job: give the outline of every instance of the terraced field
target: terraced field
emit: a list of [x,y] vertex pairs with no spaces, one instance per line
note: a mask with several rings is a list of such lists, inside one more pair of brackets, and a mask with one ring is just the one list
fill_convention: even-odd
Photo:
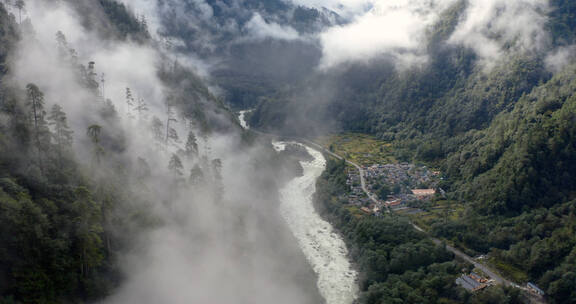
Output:
[[326,147],[329,147],[331,151],[344,157],[351,161],[364,166],[375,164],[379,164],[396,163],[397,161],[394,156],[392,143],[376,139],[375,137],[369,135],[356,133],[343,133],[322,137],[314,140]]

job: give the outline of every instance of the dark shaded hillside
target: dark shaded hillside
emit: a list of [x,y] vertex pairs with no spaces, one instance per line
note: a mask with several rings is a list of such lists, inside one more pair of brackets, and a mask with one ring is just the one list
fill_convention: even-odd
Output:
[[311,68],[317,64],[321,56],[320,50],[306,41],[289,41],[275,40],[270,38],[259,41],[255,41],[248,43],[241,43],[231,46],[228,57],[212,74],[216,83],[225,90],[225,97],[231,106],[238,109],[254,108],[260,99],[275,95],[298,83],[300,77],[311,73]]
[[[110,100],[105,101],[99,93],[99,82],[95,79],[94,64],[85,65],[77,61],[77,54],[61,32],[55,36],[62,51],[62,65],[68,65],[76,77],[71,87],[79,86],[89,96],[84,100],[83,113],[93,113],[85,128],[71,129],[66,110],[56,105],[49,108],[43,103],[56,103],[32,82],[25,87],[14,86],[13,81],[4,81],[11,78],[10,62],[19,55],[16,49],[20,39],[25,36],[15,19],[0,2],[0,303],[79,303],[98,300],[109,295],[123,279],[118,264],[118,255],[132,247],[136,233],[158,225],[158,219],[152,217],[147,207],[151,204],[134,190],[142,185],[142,178],[150,169],[141,157],[135,162],[124,154],[129,139],[120,122],[120,115]],[[188,68],[173,63],[167,57],[158,60],[171,63],[157,73],[164,84],[172,106],[180,108],[182,116],[193,121],[204,137],[211,132],[240,132],[235,119],[210,92],[201,78]],[[101,37],[111,43],[130,40],[143,44],[151,43],[145,24],[116,0],[95,1],[70,1],[84,21],[87,30],[97,31]],[[73,140],[92,147],[93,155],[82,159],[74,149]]]
[[516,213],[527,208],[549,207],[561,201],[573,199],[576,184],[576,124],[576,75],[572,67],[520,98],[512,110],[503,112],[495,118],[489,128],[469,133],[460,144],[459,151],[449,157],[446,164],[448,176],[457,183],[466,183],[465,187],[455,186],[462,190],[466,198],[482,202],[478,207],[488,213]]
[[553,43],[560,45],[568,45],[573,44],[576,40],[576,3],[568,0],[552,0],[550,3],[552,11],[550,14],[550,18],[548,24],[549,29],[552,34]]
[[[0,303],[39,303],[76,302],[103,296],[118,280],[112,252],[120,248],[114,241],[119,239],[111,233],[109,213],[113,205],[118,204],[120,191],[108,185],[97,185],[86,178],[65,146],[50,142],[45,129],[34,128],[27,122],[28,110],[22,100],[24,93],[2,83],[0,87],[0,102],[3,121],[0,127],[0,245]],[[18,39],[19,30],[13,17],[8,15],[0,3],[0,44],[2,48],[1,65],[6,64],[7,55],[13,55],[13,49]],[[0,77],[5,77],[8,71],[2,69]]]
[[[464,1],[451,8],[429,32],[428,43],[429,63],[422,67],[398,72],[386,58],[375,60],[369,65],[351,65],[337,69],[320,86],[311,79],[307,85],[261,102],[251,117],[251,125],[260,128],[309,135],[314,128],[325,121],[336,120],[340,126],[331,131],[351,131],[369,133],[394,143],[397,159],[405,161],[426,162],[442,168],[446,178],[440,186],[448,192],[448,198],[465,205],[467,211],[457,220],[438,220],[433,226],[433,233],[452,241],[473,254],[490,253],[507,273],[520,282],[534,281],[545,289],[552,303],[573,303],[576,298],[575,290],[576,282],[575,268],[576,228],[574,224],[576,190],[576,66],[566,58],[561,71],[553,75],[546,67],[546,52],[509,53],[488,71],[481,66],[472,50],[446,43],[465,7]],[[574,1],[552,1],[546,29],[550,40],[546,50],[571,45],[576,37],[575,6]],[[309,88],[328,88],[334,91],[328,102],[316,103],[311,99],[301,98]],[[300,117],[315,117],[316,121],[295,125],[286,123]]]
[[348,190],[346,183],[345,162],[329,159],[326,170],[318,181],[315,199],[316,208],[342,233],[347,242],[351,257],[356,264],[359,274],[360,295],[357,303],[363,304],[394,303],[520,303],[518,289],[494,286],[480,292],[470,293],[455,285],[455,280],[470,266],[455,259],[453,255],[441,246],[437,246],[422,233],[412,228],[408,220],[394,215],[386,214],[376,217],[366,215],[350,206],[346,200],[342,198]]
[[101,35],[103,39],[124,40],[128,39],[142,43],[149,41],[150,37],[148,30],[147,23],[144,17],[138,17],[128,10],[126,6],[122,3],[114,0],[100,0],[96,1],[65,1],[77,11],[82,20],[82,25],[88,30],[96,31]]
[[[203,3],[164,0],[158,2],[158,10],[161,17],[161,32],[169,41],[173,40],[178,41],[173,47],[182,53],[195,55],[205,60],[217,62],[211,72],[212,80],[224,90],[227,103],[235,109],[251,108],[256,106],[259,99],[274,96],[279,92],[300,82],[304,75],[312,74],[322,54],[317,42],[306,35],[317,33],[327,26],[344,22],[337,14],[326,9],[322,10],[300,6],[281,0],[265,1],[261,0],[241,1],[207,1]],[[260,33],[260,26],[272,25],[289,29],[294,37],[287,38],[277,37],[269,33]],[[258,15],[263,24],[251,24]]]
[[[296,127],[290,131],[308,133],[311,128],[325,121],[336,120],[342,130],[370,133],[387,140],[394,140],[413,157],[420,160],[445,162],[448,155],[461,155],[459,163],[456,156],[451,156],[447,163],[451,177],[468,181],[474,178],[486,178],[479,175],[498,164],[500,157],[511,144],[518,150],[521,144],[529,160],[509,159],[509,163],[541,162],[531,172],[512,179],[512,170],[501,172],[499,185],[508,185],[504,196],[517,202],[530,202],[531,206],[551,206],[539,200],[555,201],[563,197],[549,194],[561,192],[569,193],[574,187],[564,173],[571,169],[566,162],[573,152],[564,148],[572,142],[571,127],[559,122],[571,119],[570,97],[574,89],[569,82],[575,77],[567,66],[564,73],[551,80],[552,74],[545,68],[545,53],[531,53],[509,55],[488,71],[477,63],[477,58],[471,50],[446,43],[466,5],[463,0],[445,12],[440,22],[430,29],[428,37],[429,63],[423,67],[399,72],[384,58],[373,62],[370,66],[354,65],[335,70],[331,76],[321,75],[324,81],[311,80],[301,88],[281,93],[278,97],[263,101],[250,118],[252,126],[264,128],[290,129],[291,125],[281,125],[299,116],[317,117],[316,121]],[[573,3],[555,1],[549,21],[550,36],[561,36],[570,41],[576,26],[568,17],[573,13]],[[301,93],[313,90],[334,91],[327,101],[319,102]],[[470,158],[467,153],[479,153],[488,149],[493,151],[482,159]],[[540,108],[527,111],[528,100],[533,100]],[[530,121],[519,126],[510,124],[513,116],[515,121]],[[559,110],[552,119],[542,113]],[[513,207],[504,209],[521,210],[519,203],[510,203]],[[502,201],[492,197],[486,200],[493,202]],[[509,128],[517,128],[518,132],[511,132]],[[504,131],[509,136],[502,138]],[[498,142],[499,146],[489,143]]]
[[573,65],[564,72],[520,98],[512,110],[503,112],[496,117],[490,127],[481,131],[472,131],[457,142],[458,152],[451,153],[445,163],[450,187],[455,198],[468,202],[469,212],[460,220],[443,225],[439,223],[433,228],[436,234],[453,240],[479,252],[489,252],[523,272],[529,280],[535,281],[545,288],[555,303],[571,303],[576,295],[571,287],[576,283],[574,255],[576,251],[576,228],[574,224],[576,191],[576,81]]
[[3,3],[0,3],[0,43],[0,63],[0,80],[7,72],[6,60],[11,48],[17,40],[18,32],[15,17],[7,12]]
[[[295,104],[294,109],[307,103],[316,103],[316,100],[303,101],[298,97],[303,87],[317,88],[322,87],[334,91],[330,101],[318,108],[315,114],[320,118],[335,119],[339,122],[342,129],[373,134],[385,139],[405,139],[433,135],[437,137],[456,136],[469,130],[486,128],[497,114],[506,109],[525,93],[529,92],[542,81],[546,81],[551,74],[545,69],[542,56],[538,54],[525,54],[521,56],[514,56],[500,62],[487,74],[482,66],[477,66],[477,58],[473,51],[460,46],[454,46],[447,42],[466,6],[463,0],[445,12],[440,21],[429,30],[427,41],[427,48],[429,55],[429,61],[425,66],[398,72],[392,60],[385,57],[374,60],[368,64],[352,64],[330,71],[330,75],[320,74],[315,77],[324,81],[303,79],[308,81],[302,85],[284,93],[284,100]],[[262,103],[262,108],[267,108],[268,112],[256,115],[251,119],[254,126],[274,126],[267,123],[268,116],[299,115],[283,113],[282,108],[270,107]],[[305,132],[311,126],[306,126],[301,129]]]

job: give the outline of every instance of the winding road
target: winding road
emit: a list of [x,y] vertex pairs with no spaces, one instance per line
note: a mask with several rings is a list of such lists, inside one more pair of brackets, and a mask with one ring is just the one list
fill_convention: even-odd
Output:
[[[300,139],[300,141],[304,142],[310,145],[315,147],[321,151],[335,158],[341,160],[345,160],[349,164],[355,167],[359,172],[360,177],[361,187],[370,200],[379,205],[381,202],[367,189],[364,174],[364,169],[357,164],[325,148],[321,145],[312,141],[304,139]],[[388,213],[390,211],[387,209]]]
[[[503,277],[496,271],[485,264],[480,262],[472,257],[439,239],[433,237],[426,231],[412,222],[410,222],[413,228],[427,235],[433,243],[439,246],[443,246],[457,257],[467,262],[472,264],[493,280],[495,284],[503,285],[520,289],[529,300],[529,303],[541,304],[545,304],[547,303],[545,299],[534,295],[529,292],[527,288],[521,286]],[[376,204],[380,204],[379,200],[367,189],[364,174],[364,169],[359,165],[333,152],[321,145],[310,140],[300,138],[296,138],[295,140],[310,145],[335,158],[340,160],[344,160],[349,164],[355,167],[359,171],[361,184],[361,188],[370,199]],[[270,134],[260,133],[270,136],[275,136]],[[387,212],[391,213],[390,209],[386,208]]]
[[[515,283],[504,278],[487,265],[476,260],[470,256],[452,246],[446,244],[441,240],[433,237],[428,234],[428,232],[411,222],[413,228],[425,234],[430,238],[432,242],[439,246],[445,245],[446,250],[451,252],[456,256],[472,264],[494,280],[494,283],[518,288],[528,293],[526,289]],[[349,164],[355,167],[359,172],[362,190],[363,190],[370,200],[377,204],[381,204],[381,202],[367,189],[364,174],[364,169],[359,165],[333,152],[321,145],[308,139],[298,138],[294,138],[294,140],[302,142],[314,147],[327,154],[339,160],[344,160]],[[251,129],[252,132],[266,136],[278,137],[277,135],[266,133]],[[390,209],[388,207],[386,212],[391,213]]]
[[[518,288],[524,290],[526,289],[504,278],[484,263],[479,262],[470,256],[457,249],[452,246],[446,244],[442,241],[429,235],[427,232],[415,224],[411,223],[412,226],[417,230],[428,235],[432,242],[439,246],[444,245],[447,250],[451,252],[456,256],[472,264],[494,280],[495,284],[501,284]],[[361,184],[361,188],[372,201],[378,204],[381,204],[378,200],[367,188],[363,168],[359,165],[335,153],[315,142],[304,139],[299,139],[300,141],[308,144],[339,160],[344,160],[349,164],[355,167],[359,171]],[[390,211],[387,207],[387,212],[390,213]]]

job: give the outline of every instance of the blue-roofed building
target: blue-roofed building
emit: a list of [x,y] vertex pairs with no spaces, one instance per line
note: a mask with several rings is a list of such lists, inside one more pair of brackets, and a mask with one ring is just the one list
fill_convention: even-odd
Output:
[[479,278],[482,278],[478,275],[472,278],[470,275],[462,275],[462,276],[456,279],[455,283],[469,291],[473,292],[485,288],[487,285],[481,282],[480,282]]
[[455,282],[458,285],[469,291],[473,291],[474,290],[474,286],[471,285],[461,278],[457,278]]
[[544,296],[545,294],[546,293],[535,284],[530,282],[528,284],[527,282],[527,287],[530,292],[537,294],[541,296]]

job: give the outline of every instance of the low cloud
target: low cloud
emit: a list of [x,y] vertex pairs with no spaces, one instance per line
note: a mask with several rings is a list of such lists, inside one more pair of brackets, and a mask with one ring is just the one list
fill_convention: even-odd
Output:
[[[154,218],[158,225],[139,232],[132,241],[135,249],[119,255],[124,276],[123,284],[104,303],[319,303],[314,274],[277,212],[277,199],[272,184],[277,172],[263,160],[270,156],[271,147],[242,147],[238,134],[215,134],[204,136],[190,124],[190,119],[177,114],[172,126],[181,139],[167,144],[168,140],[160,142],[148,128],[146,121],[154,115],[166,122],[169,117],[164,101],[170,91],[158,77],[158,68],[164,64],[164,54],[155,47],[120,41],[102,41],[101,36],[82,27],[79,16],[62,2],[48,4],[41,0],[31,0],[26,3],[36,35],[25,34],[11,63],[11,85],[21,89],[33,81],[44,92],[47,110],[55,103],[62,105],[74,130],[75,156],[80,164],[93,164],[93,146],[87,143],[86,128],[93,123],[100,124],[104,133],[115,131],[126,136],[125,147],[118,152],[110,150],[96,169],[104,178],[118,158],[127,168],[140,157],[147,163],[149,175],[138,182],[121,184],[122,188],[141,199],[123,203]],[[105,74],[104,91],[99,85],[100,93],[113,102],[118,114],[118,124],[108,125],[99,114],[104,100],[79,82],[78,67],[59,51],[55,35],[58,30],[66,34],[68,47],[76,49],[79,63],[95,62],[95,80],[100,82],[101,74]],[[169,159],[183,149],[189,130],[198,135],[198,156],[182,158],[182,181],[178,180],[168,169]],[[144,98],[149,108],[148,114],[141,116],[126,106],[126,87],[130,87],[135,99]],[[200,166],[206,182],[189,186],[188,178],[195,165]],[[221,159],[222,180],[218,181],[213,162]],[[203,110],[197,97],[190,93],[188,102]],[[214,115],[207,105],[203,115]]]
[[474,50],[486,66],[490,67],[497,60],[510,51],[518,52],[530,52],[540,50],[546,46],[547,37],[544,27],[546,20],[545,14],[548,9],[546,1],[536,0],[519,0],[515,1],[503,0],[471,0],[459,25],[449,41],[450,43],[463,45]]
[[[96,79],[99,83],[103,78],[104,82],[99,85],[105,97],[115,101],[117,110],[122,114],[126,112],[124,100],[126,87],[130,87],[138,97],[145,98],[152,111],[162,111],[164,98],[163,94],[164,88],[157,76],[160,54],[153,48],[136,44],[119,42],[111,44],[101,40],[96,33],[85,31],[74,11],[62,3],[53,5],[40,1],[29,2],[27,9],[34,26],[34,36],[25,36],[19,44],[18,56],[14,57],[12,78],[16,86],[23,87],[30,82],[36,83],[45,93],[48,108],[54,103],[60,103],[68,113],[70,121],[75,129],[85,128],[90,121],[96,121],[95,105],[87,106],[83,103],[93,95],[78,83],[76,71],[59,57],[56,34],[59,30],[65,35],[70,48],[75,49],[79,63],[87,66],[90,61],[95,62]],[[84,147],[77,146],[81,153]]]
[[552,72],[559,72],[565,69],[567,65],[576,62],[576,45],[570,45],[572,46],[562,47],[549,53],[545,60],[546,68]]
[[[403,0],[399,1],[384,0],[380,1],[357,1],[343,4],[336,9],[348,12],[353,15],[348,24],[326,29],[320,36],[323,52],[320,68],[324,69],[348,62],[366,62],[376,57],[383,56],[392,57],[399,66],[408,66],[426,62],[425,37],[427,30],[436,23],[446,9],[457,3],[457,0]],[[540,51],[547,46],[548,39],[545,29],[546,15],[548,4],[540,0],[519,0],[515,1],[499,0],[468,0],[466,8],[448,42],[454,45],[460,45],[473,49],[480,59],[480,64],[489,67],[504,55],[513,52],[531,52]],[[315,0],[292,0],[297,3],[313,6],[318,5]]]
[[295,40],[300,38],[299,34],[294,28],[287,26],[283,26],[274,22],[267,22],[259,13],[255,13],[252,18],[248,21],[244,27],[251,37],[258,38],[272,38],[282,40]]
[[325,69],[350,61],[367,61],[377,56],[390,55],[398,61],[400,65],[409,65],[427,60],[422,48],[426,29],[436,21],[440,12],[452,1],[406,0],[398,1],[387,0],[374,2],[366,12],[358,16],[349,24],[330,28],[320,35],[324,56],[321,63],[321,68]]
[[344,18],[351,18],[359,14],[362,14],[371,9],[378,0],[284,0],[287,2],[297,5],[319,9],[319,10],[326,9],[330,10],[338,14]]
[[[177,0],[122,0],[134,7],[140,7],[151,15],[151,20],[171,19],[170,24],[178,24],[178,28],[189,28],[194,34],[194,46],[202,51],[215,52],[219,49],[221,33],[228,33],[236,42],[248,39],[277,39],[281,40],[318,39],[323,55],[319,68],[324,70],[350,62],[368,62],[372,59],[385,56],[392,59],[400,69],[422,64],[427,61],[426,43],[428,30],[441,18],[446,9],[456,4],[461,0],[283,0],[288,3],[322,10],[327,9],[337,13],[346,24],[327,27],[317,35],[304,37],[295,29],[279,20],[289,19],[290,12],[286,12],[287,16],[269,16],[263,11],[247,10],[240,1],[231,1],[224,4],[217,2],[210,5],[203,0],[195,0],[188,2]],[[448,43],[473,49],[478,56],[480,64],[489,68],[505,55],[514,52],[536,52],[545,49],[549,43],[545,28],[546,14],[549,9],[547,2],[542,0],[465,0],[466,6]],[[223,14],[231,16],[224,21],[214,17],[215,7],[221,8]],[[153,20],[152,27],[162,29],[162,25]]]

